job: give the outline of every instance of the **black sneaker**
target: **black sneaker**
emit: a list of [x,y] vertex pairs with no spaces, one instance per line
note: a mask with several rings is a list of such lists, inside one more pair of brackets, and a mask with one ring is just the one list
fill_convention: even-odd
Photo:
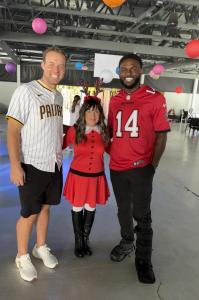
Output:
[[134,246],[133,242],[127,242],[126,240],[122,239],[118,245],[113,248],[110,254],[110,258],[111,260],[116,262],[120,262],[128,255],[134,250]]
[[155,283],[155,276],[153,270],[152,264],[151,263],[141,259],[135,259],[135,264],[138,277],[139,281],[143,283],[151,284]]

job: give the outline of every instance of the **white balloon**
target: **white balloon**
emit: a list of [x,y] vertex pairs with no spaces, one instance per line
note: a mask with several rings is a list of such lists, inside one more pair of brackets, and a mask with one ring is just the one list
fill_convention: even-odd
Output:
[[108,83],[112,81],[113,77],[113,72],[111,70],[105,69],[101,72],[100,77],[103,81],[103,83]]

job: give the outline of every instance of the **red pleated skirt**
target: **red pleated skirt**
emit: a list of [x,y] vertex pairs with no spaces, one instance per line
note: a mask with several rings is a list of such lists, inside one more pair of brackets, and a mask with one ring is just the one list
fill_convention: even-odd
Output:
[[64,192],[63,193],[66,198],[71,204],[72,206],[81,207],[87,203],[91,206],[89,207],[95,208],[97,203],[98,204],[105,205],[107,200],[110,195],[109,189],[105,175],[100,176],[96,177],[86,177],[77,175],[69,171],[64,188]]

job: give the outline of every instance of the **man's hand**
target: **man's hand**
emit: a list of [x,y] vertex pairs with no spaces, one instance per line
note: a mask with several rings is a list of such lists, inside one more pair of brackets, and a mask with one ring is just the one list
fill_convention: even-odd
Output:
[[19,164],[18,166],[14,165],[16,166],[11,166],[11,170],[10,175],[11,182],[18,186],[23,186],[25,182],[25,173],[23,169]]

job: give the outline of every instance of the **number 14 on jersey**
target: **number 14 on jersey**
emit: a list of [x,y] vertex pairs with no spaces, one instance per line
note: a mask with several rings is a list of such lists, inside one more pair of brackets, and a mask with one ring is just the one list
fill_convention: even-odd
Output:
[[116,136],[121,138],[124,131],[129,132],[130,132],[130,137],[138,137],[139,135],[139,129],[137,121],[138,121],[138,110],[134,110],[129,117],[124,127],[124,130],[122,127],[122,121],[123,115],[122,117],[123,112],[121,111],[118,112],[116,116],[117,122],[117,127]]

